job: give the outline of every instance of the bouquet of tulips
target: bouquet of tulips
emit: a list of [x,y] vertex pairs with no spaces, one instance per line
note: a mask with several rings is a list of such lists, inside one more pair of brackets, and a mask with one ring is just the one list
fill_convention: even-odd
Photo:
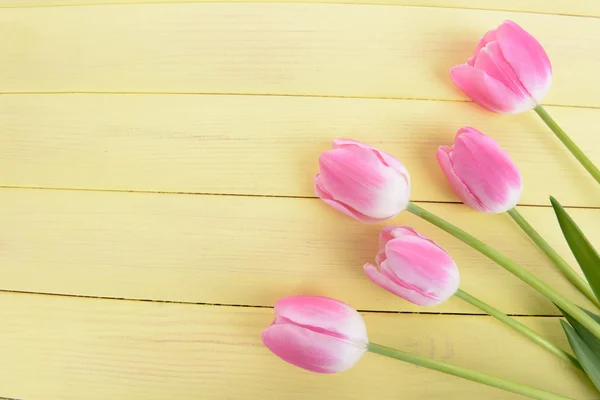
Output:
[[[378,223],[389,220],[405,210],[449,233],[489,258],[553,302],[567,319],[560,321],[571,346],[572,354],[558,347],[536,332],[488,304],[459,288],[460,279],[458,267],[447,252],[431,240],[407,226],[387,226],[380,232],[379,249],[374,264],[365,264],[364,272],[371,281],[393,294],[418,305],[427,306],[440,304],[452,296],[457,296],[512,328],[574,367],[583,370],[600,391],[600,317],[578,306],[533,274],[494,248],[410,201],[410,174],[397,158],[372,146],[347,139],[336,139],[332,149],[324,152],[319,159],[320,171],[315,178],[315,193],[327,204],[349,216],[366,223]],[[372,352],[537,399],[568,399],[563,396],[521,384],[376,344],[368,340],[365,324],[358,312],[340,301],[324,297],[286,297],[275,303],[275,320],[262,334],[264,345],[282,359],[296,366],[318,373],[338,373],[351,367],[367,352]],[[494,139],[469,126],[459,129],[452,147],[442,146],[437,150],[437,160],[452,189],[465,205],[477,211],[487,213],[508,213],[567,279],[600,309],[600,257],[569,215],[554,198],[550,199],[565,238],[587,280],[578,274],[521,215],[516,207],[523,189],[519,170]],[[600,171],[552,119],[539,103],[551,87],[552,73],[550,61],[538,41],[514,22],[506,21],[497,28],[485,34],[466,63],[450,69],[451,79],[465,94],[490,111],[507,114],[534,110],[589,173],[600,183]]]

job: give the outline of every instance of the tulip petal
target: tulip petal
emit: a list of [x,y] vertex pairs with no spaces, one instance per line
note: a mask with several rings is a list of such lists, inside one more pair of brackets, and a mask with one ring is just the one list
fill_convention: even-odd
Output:
[[414,290],[417,288],[409,288],[403,285],[393,281],[387,276],[379,271],[376,266],[369,264],[365,264],[364,271],[368,278],[377,285],[391,293],[415,304],[423,306],[431,306],[439,304],[444,300],[440,301],[435,297],[425,294],[419,290]]
[[298,325],[301,325],[320,332],[325,332],[330,335],[333,335],[341,339],[352,341],[358,344],[364,344],[368,343],[366,328],[364,321],[360,315],[356,310],[342,302],[327,297],[309,296],[291,296],[280,299],[275,305],[275,314]]
[[383,228],[380,232],[379,237],[379,249],[385,249],[387,242],[397,237],[405,235],[409,235],[420,236],[413,228],[407,226],[399,225],[393,225],[391,226],[387,226]]
[[458,176],[455,171],[450,154],[452,150],[450,147],[445,146],[441,146],[436,153],[437,160],[451,187],[454,192],[461,200],[464,204],[473,209],[482,212],[490,212],[470,190]]
[[516,113],[531,109],[532,104],[530,99],[524,99],[518,96],[503,84],[483,71],[466,64],[462,64],[451,68],[450,75],[452,80],[463,92],[477,103],[488,110],[500,113]]
[[386,226],[380,231],[379,238],[379,248],[380,250],[384,250],[387,243],[389,241],[395,238],[396,237],[393,232],[396,227],[397,226]]
[[301,368],[318,373],[337,373],[348,369],[357,363],[366,351],[366,346],[360,347],[348,342],[292,324],[275,324],[264,330],[262,334],[263,344],[276,355],[287,362]]
[[473,57],[469,58],[467,64],[471,66],[474,66],[475,61],[477,58],[481,49],[485,47],[487,44],[496,40],[496,29],[488,31],[482,38],[481,38],[476,47]]
[[392,230],[394,237],[409,236],[414,236],[429,242],[433,245],[437,247],[444,252],[446,251],[434,241],[431,239],[420,234],[413,228],[409,226],[400,225],[393,227],[394,229]]
[[505,86],[513,93],[515,97],[521,99],[520,101],[530,103],[529,108],[535,107],[535,103],[511,67],[504,58],[498,42],[492,42],[482,49],[479,54],[475,63],[474,67],[483,71],[500,82]]
[[380,250],[384,250],[386,245],[389,241],[399,237],[407,235],[410,236],[416,236],[420,238],[428,241],[435,244],[432,240],[419,234],[419,233],[410,226],[398,225],[385,226],[380,232],[379,237],[379,246]]
[[464,127],[458,131],[452,151],[452,164],[455,173],[469,190],[473,197],[491,213],[499,213],[507,211],[516,205],[522,192],[521,176],[519,170],[511,160],[509,155],[498,144],[495,140],[470,127]]
[[335,209],[345,214],[362,222],[370,224],[374,224],[386,221],[389,218],[375,219],[363,214],[356,210],[340,202],[335,200],[329,193],[322,189],[319,185],[319,178],[320,174],[317,174],[314,179],[315,181],[315,185],[314,189],[316,195],[320,198],[326,203]]
[[375,258],[376,264],[379,265],[385,261],[386,261],[387,257],[385,253],[385,245],[378,253]]
[[449,255],[437,245],[428,240],[415,236],[401,236],[387,243],[386,250],[387,262],[379,266],[381,272],[397,283],[401,283],[407,287],[416,287],[425,295],[433,296],[440,303],[446,300],[456,292],[460,280],[457,266]]
[[395,157],[370,145],[349,139],[335,139],[333,142],[333,148],[338,148],[344,146],[357,146],[362,148],[371,150],[384,164],[392,168],[397,172],[406,178],[406,182],[409,189],[410,187],[410,176],[408,171],[404,165]]
[[343,146],[323,153],[319,159],[320,173],[317,179],[317,186],[322,193],[336,194],[330,199],[342,204],[349,210],[354,210],[361,215],[367,215],[374,220],[385,220],[393,217],[407,207],[409,188],[406,178],[381,162],[377,154],[370,149],[353,146],[351,150]]
[[521,82],[527,89],[538,105],[550,89],[552,82],[552,69],[550,61],[546,53],[541,45],[534,37],[512,21],[506,21],[497,28],[497,38],[504,57],[512,67]]

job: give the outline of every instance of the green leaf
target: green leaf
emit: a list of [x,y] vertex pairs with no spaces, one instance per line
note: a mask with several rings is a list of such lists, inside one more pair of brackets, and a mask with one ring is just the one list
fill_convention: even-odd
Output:
[[586,373],[596,388],[600,391],[600,360],[590,349],[585,342],[570,325],[563,320],[560,320],[561,324],[566,334],[572,349],[577,357]]
[[600,300],[600,256],[573,220],[566,211],[554,197],[549,197],[564,236],[571,250],[589,283],[596,297]]
[[[563,310],[559,308],[561,312],[566,318],[571,325],[575,330],[579,336],[585,343],[600,362],[600,339],[596,338],[589,330],[582,325],[569,314]],[[584,311],[591,317],[598,322],[600,322],[600,316],[580,307]],[[574,347],[572,351],[575,351]]]
[[578,306],[580,309],[586,313],[597,322],[600,323],[600,315],[595,314],[588,310],[583,308],[583,307]]

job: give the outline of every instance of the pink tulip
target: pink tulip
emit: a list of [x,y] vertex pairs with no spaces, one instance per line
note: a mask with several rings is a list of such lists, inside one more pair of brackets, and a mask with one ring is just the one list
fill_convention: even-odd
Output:
[[262,338],[264,345],[280,358],[289,363],[304,369],[319,373],[337,373],[351,368],[363,355],[367,351],[368,340],[365,323],[357,311],[342,302],[326,297],[285,297],[276,302],[274,309],[276,316],[271,326],[262,332]]
[[315,177],[315,193],[323,200],[334,208],[358,220],[369,223],[376,223],[392,218],[405,209],[409,203],[410,179],[408,171],[396,158],[371,146],[348,139],[336,139],[333,143],[333,150],[325,151],[319,158],[320,171]]
[[518,169],[511,160],[507,152],[501,149],[496,141],[471,127],[464,127],[458,130],[453,147],[441,146],[437,152],[437,159],[453,190],[460,199],[468,206],[477,211],[488,213],[500,213],[505,212],[515,207],[520,198],[523,189],[520,174]]
[[436,305],[445,301],[458,290],[460,281],[458,267],[447,253],[433,241],[419,234],[410,227],[402,226],[388,226],[381,231],[380,236],[379,252],[376,258],[377,267],[371,264],[365,264],[364,271],[372,281],[386,290],[415,304],[426,306]]
[[548,56],[538,41],[513,21],[505,21],[497,29],[487,32],[482,38],[476,48],[473,57],[469,58],[467,63],[453,67],[450,72],[451,78],[456,85],[468,96],[480,105],[494,112],[513,114],[532,109],[539,104],[551,87],[552,79],[552,69]]

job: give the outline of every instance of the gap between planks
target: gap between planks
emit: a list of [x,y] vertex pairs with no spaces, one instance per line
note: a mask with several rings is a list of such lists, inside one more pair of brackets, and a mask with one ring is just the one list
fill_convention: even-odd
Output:
[[221,1],[209,0],[149,0],[109,1],[105,2],[91,1],[79,1],[75,0],[69,3],[65,2],[51,3],[47,4],[43,2],[35,4],[16,3],[10,4],[0,4],[0,8],[39,8],[62,7],[106,6],[133,5],[174,4],[205,3],[267,3],[302,4],[326,4],[349,5],[393,6],[403,7],[426,8],[449,9],[458,9],[482,11],[514,12],[518,13],[531,14],[553,15],[570,17],[589,18],[600,18],[599,15],[562,11],[555,11],[533,10],[509,8],[484,8],[465,5],[435,5],[419,4],[408,2],[404,2],[397,0],[375,0],[371,1],[363,0],[308,0],[304,1],[298,0],[225,0]]
[[[373,100],[406,101],[441,102],[448,103],[473,103],[473,101],[466,99],[449,99],[439,98],[378,96],[336,95],[330,94],[287,93],[235,92],[180,92],[174,91],[170,92],[152,91],[140,92],[130,91],[126,92],[112,91],[0,91],[0,96],[17,95],[122,95],[126,95],[137,96],[141,95],[160,96],[166,96],[170,95],[177,96],[185,95],[190,96],[227,96],[250,97],[286,97],[338,99],[360,99]],[[600,109],[600,106],[586,105],[572,105],[552,103],[542,103],[541,106],[550,107],[584,109]]]
[[[295,199],[317,199],[317,196],[301,196],[283,195],[261,194],[210,193],[198,192],[180,192],[158,191],[131,190],[109,189],[79,188],[45,187],[8,186],[4,185],[0,185],[0,189],[44,190],[65,191],[90,192],[119,193],[153,194],[174,195],[185,195],[208,196],[243,197],[272,198]],[[411,200],[416,203],[431,204],[462,204],[462,202],[456,201],[447,201],[419,200]],[[519,203],[518,206],[523,207],[537,207],[550,208],[552,205],[534,204],[523,204]],[[563,206],[564,208],[577,209],[600,209],[600,206],[596,207],[590,206]]]
[[[240,304],[216,303],[165,300],[126,298],[105,296],[100,296],[39,292],[0,289],[0,293],[6,293],[20,295],[30,295],[49,296],[73,298],[121,301],[172,304],[192,305],[199,306],[220,307],[243,308],[272,309],[274,307],[270,305]],[[379,310],[367,310],[357,309],[360,313],[369,314],[396,314],[419,315],[460,316],[488,317],[488,314],[480,313],[441,312]],[[559,315],[543,314],[532,314],[510,313],[507,316],[516,317],[558,318],[563,318]],[[0,396],[0,400],[5,399]]]
[[[250,194],[228,193],[192,192],[157,191],[141,190],[106,189],[88,188],[47,187],[39,187],[0,185],[0,189],[5,189],[40,190],[63,191],[88,192],[113,193],[153,194],[168,195],[208,196],[242,197],[261,198],[303,199],[314,200],[319,198],[315,196],[273,195],[275,194]],[[426,200],[413,199],[412,202],[426,204],[464,204],[459,201],[448,201]],[[590,209],[595,210],[600,209],[600,206],[592,206],[562,205],[566,209]],[[522,207],[530,207],[551,208],[551,205],[541,204],[534,204],[518,203],[517,206]]]

